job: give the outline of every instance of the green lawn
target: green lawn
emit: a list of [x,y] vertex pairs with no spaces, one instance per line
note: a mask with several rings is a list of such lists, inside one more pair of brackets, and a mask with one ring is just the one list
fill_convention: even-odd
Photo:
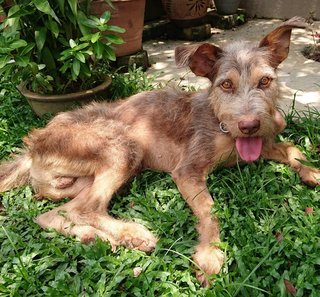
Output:
[[[320,296],[320,199],[319,188],[311,189],[301,184],[297,175],[285,165],[261,160],[255,164],[216,171],[208,177],[208,186],[216,202],[214,211],[220,218],[222,240],[226,255],[226,261],[222,272],[214,277],[212,287],[208,289],[201,288],[193,274],[193,264],[190,260],[197,237],[195,230],[196,221],[168,175],[159,173],[146,172],[135,179],[122,194],[113,199],[112,212],[114,216],[139,221],[155,233],[160,239],[154,252],[149,254],[120,247],[114,254],[109,244],[101,241],[84,246],[72,238],[67,238],[53,231],[43,230],[33,221],[36,215],[54,207],[54,203],[47,201],[34,201],[30,187],[13,190],[0,195],[0,229],[0,296],[178,296],[227,296],[290,296],[290,291],[297,296]],[[4,159],[21,145],[21,139],[32,127],[44,125],[45,121],[37,119],[26,104],[8,83],[1,86],[0,111],[0,158]],[[293,141],[307,154],[309,159],[315,166],[320,167],[319,155],[320,145],[320,112],[312,111],[298,114],[293,111],[286,116],[289,126],[279,138]],[[133,271],[137,266],[143,270],[136,278]],[[314,208],[311,214],[306,213],[305,208]]]

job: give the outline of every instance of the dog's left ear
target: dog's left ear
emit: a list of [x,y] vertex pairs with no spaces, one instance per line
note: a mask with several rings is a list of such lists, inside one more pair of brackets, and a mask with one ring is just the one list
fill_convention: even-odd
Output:
[[208,43],[203,43],[205,44],[198,45],[182,46],[178,46],[175,50],[175,59],[177,67],[189,66],[193,73],[198,76],[208,77],[206,78],[212,79],[214,66],[217,60],[221,57],[222,51],[219,47],[213,45]]
[[271,65],[275,68],[284,60],[286,59],[288,55],[290,42],[291,32],[293,28],[306,28],[307,26],[306,22],[303,18],[299,17],[293,17],[287,21],[271,32],[260,41],[259,47],[267,47],[271,54]]

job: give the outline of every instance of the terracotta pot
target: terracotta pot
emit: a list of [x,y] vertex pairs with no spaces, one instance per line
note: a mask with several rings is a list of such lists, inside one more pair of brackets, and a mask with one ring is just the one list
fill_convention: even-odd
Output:
[[71,109],[79,105],[85,104],[95,99],[99,99],[99,95],[101,96],[111,83],[111,79],[109,76],[103,83],[94,88],[87,90],[73,93],[57,95],[41,95],[28,90],[25,83],[18,86],[18,88],[21,93],[27,100],[36,114],[40,117],[47,113],[55,113]]
[[163,5],[169,19],[174,20],[192,20],[201,18],[206,15],[207,11],[208,8],[210,4],[210,0],[162,0]]
[[107,10],[111,11],[111,18],[108,24],[119,26],[127,30],[124,34],[118,34],[124,39],[125,43],[121,45],[116,45],[115,50],[116,56],[124,56],[136,53],[142,49],[142,37],[144,22],[145,4],[146,0],[112,0],[112,4],[117,8],[114,10],[108,6],[108,4],[103,0],[94,0],[91,4],[90,10],[92,14],[99,17]]
[[218,14],[227,15],[234,14],[236,13],[238,8],[239,8],[240,2],[242,0],[214,0],[214,1]]

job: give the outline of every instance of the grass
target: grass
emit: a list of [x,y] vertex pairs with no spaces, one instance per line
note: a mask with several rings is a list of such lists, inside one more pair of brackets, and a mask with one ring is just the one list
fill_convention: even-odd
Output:
[[[109,244],[99,240],[91,245],[83,245],[72,238],[67,238],[50,230],[41,230],[33,220],[36,215],[54,207],[54,203],[47,201],[34,201],[30,187],[17,189],[1,194],[0,219],[0,296],[139,296],[143,297],[162,296],[206,296],[211,297],[250,296],[318,296],[320,289],[320,207],[319,188],[311,189],[300,183],[298,176],[285,165],[261,160],[254,164],[219,170],[208,176],[208,186],[215,199],[214,213],[220,217],[222,244],[226,254],[226,261],[222,272],[213,278],[213,286],[208,289],[200,287],[193,273],[193,264],[190,260],[197,237],[195,230],[196,221],[169,176],[162,173],[146,172],[134,179],[125,192],[113,199],[112,214],[117,217],[135,220],[142,223],[155,233],[160,239],[155,251],[149,254],[120,247],[114,254]],[[0,158],[4,159],[21,145],[21,137],[34,127],[44,125],[47,120],[40,120],[34,116],[29,107],[10,84],[3,84],[0,108]],[[287,114],[288,127],[279,138],[293,141],[304,151],[315,166],[320,167],[319,154],[320,132],[320,113],[314,109],[299,114],[293,109]],[[142,273],[135,278],[134,271],[138,266]],[[304,210],[312,207],[314,211],[309,215]]]

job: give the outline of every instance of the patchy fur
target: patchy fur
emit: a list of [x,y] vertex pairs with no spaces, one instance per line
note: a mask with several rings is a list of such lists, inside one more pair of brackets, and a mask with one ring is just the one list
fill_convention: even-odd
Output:
[[170,173],[182,195],[198,219],[199,242],[195,249],[193,259],[201,269],[196,274],[202,285],[208,285],[207,275],[219,272],[223,263],[223,254],[215,243],[220,243],[218,219],[210,214],[214,203],[206,186],[206,175],[220,165],[231,166],[241,159],[248,162],[254,161],[261,156],[288,164],[298,173],[303,181],[312,186],[319,185],[319,170],[305,166],[296,160],[305,158],[299,150],[290,144],[274,143],[274,136],[284,129],[285,121],[276,108],[279,92],[277,81],[276,68],[287,56],[292,27],[305,27],[300,18],[293,18],[274,30],[257,45],[240,42],[231,44],[223,49],[207,43],[176,48],[176,61],[179,66],[189,66],[195,74],[209,78],[213,85],[205,91],[188,93],[175,90],[160,90],[144,92],[115,103],[95,103],[80,109],[59,114],[51,120],[45,128],[34,130],[24,138],[25,152],[0,166],[0,192],[31,182],[37,197],[58,200],[65,197],[72,198],[69,202],[37,217],[36,221],[42,228],[53,228],[62,234],[75,236],[85,243],[89,242],[97,236],[104,240],[109,241],[113,248],[119,245],[150,252],[155,246],[158,239],[139,223],[118,220],[107,214],[107,208],[112,196],[130,177],[145,169],[161,170]]

